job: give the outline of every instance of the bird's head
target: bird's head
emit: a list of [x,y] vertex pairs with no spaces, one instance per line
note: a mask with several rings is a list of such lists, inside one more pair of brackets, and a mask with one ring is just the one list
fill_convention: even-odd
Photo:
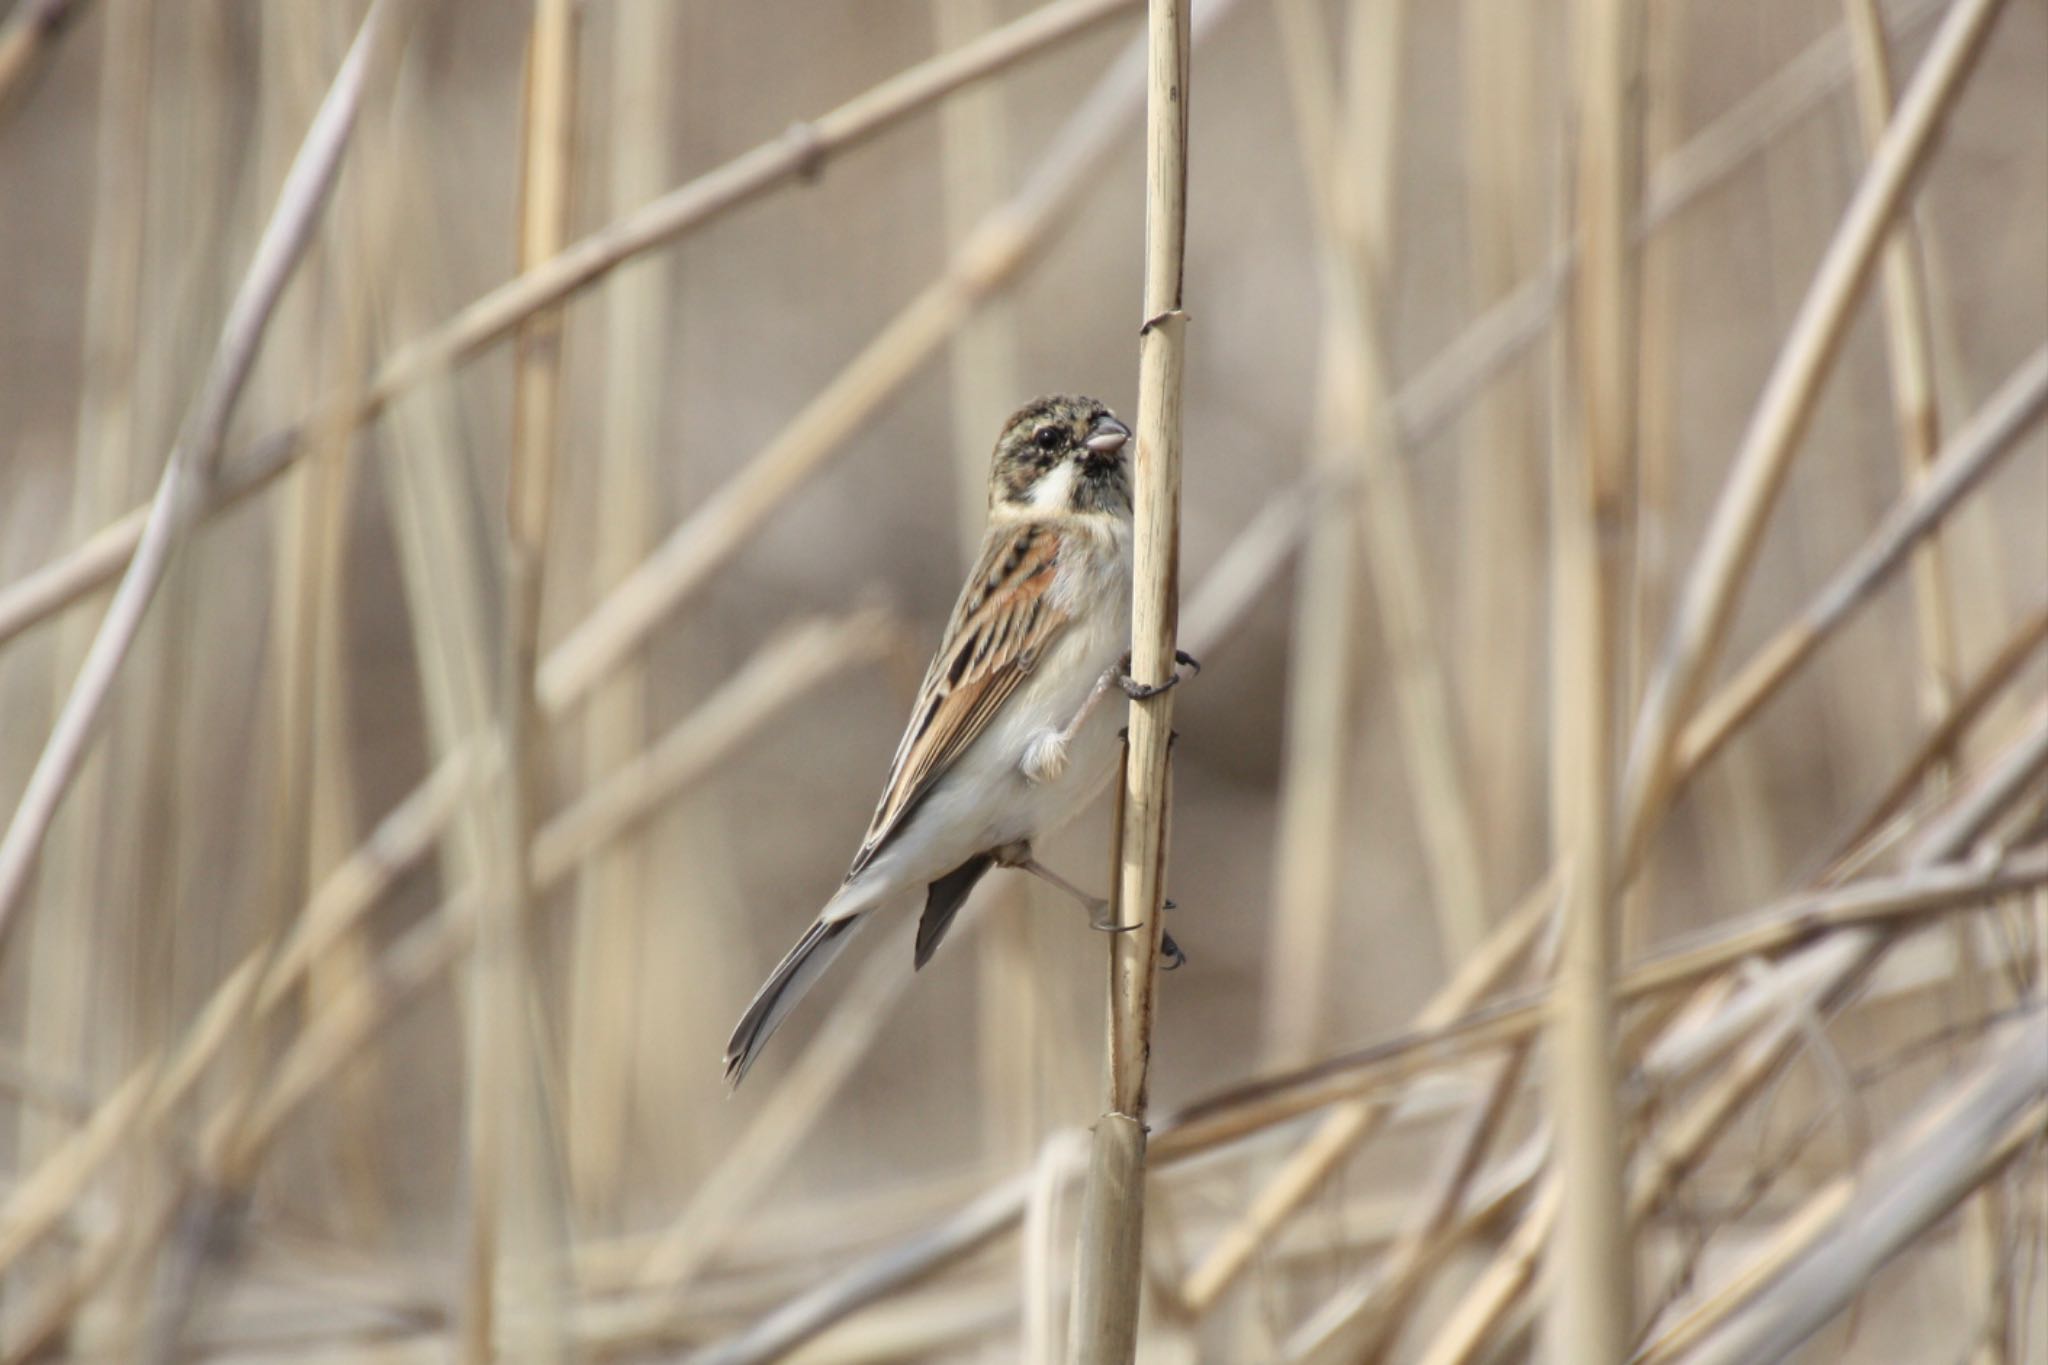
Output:
[[1060,395],[1038,399],[1018,410],[1006,423],[994,449],[990,496],[992,510],[1044,515],[1091,513],[1130,517],[1131,507],[1128,443],[1132,432],[1100,401],[1082,396]]

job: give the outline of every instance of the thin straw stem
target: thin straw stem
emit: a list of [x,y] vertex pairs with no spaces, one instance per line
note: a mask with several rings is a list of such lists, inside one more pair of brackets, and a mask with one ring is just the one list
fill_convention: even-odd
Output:
[[[1111,921],[1131,927],[1111,942],[1108,1105],[1095,1126],[1084,1195],[1069,1350],[1079,1365],[1124,1365],[1136,1351],[1143,1243],[1146,1114],[1167,849],[1172,696],[1170,689],[1131,703],[1118,807],[1117,866]],[[1186,0],[1150,0],[1147,37],[1146,233],[1136,435],[1131,675],[1141,684],[1163,688],[1176,677],[1181,441],[1181,395],[1187,315],[1182,311],[1187,199],[1187,111],[1191,30]]]

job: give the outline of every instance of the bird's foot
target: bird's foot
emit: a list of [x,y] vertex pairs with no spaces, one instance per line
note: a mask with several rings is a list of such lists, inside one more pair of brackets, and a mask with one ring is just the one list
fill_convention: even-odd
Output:
[[[1176,670],[1163,684],[1145,684],[1138,681],[1127,672],[1120,673],[1117,678],[1118,685],[1128,698],[1135,700],[1142,700],[1159,695],[1171,689],[1186,677],[1197,676],[1201,670],[1200,662],[1184,651],[1175,650]],[[1189,670],[1184,673],[1179,670],[1183,667]]]
[[[1160,953],[1166,964],[1160,970],[1173,971],[1186,964],[1187,956],[1170,934],[1162,931]],[[1129,932],[1140,927],[1137,923],[1123,924],[1108,920],[1109,902],[1103,901],[1098,903],[1100,908],[1091,920],[1091,927],[1103,932],[1120,933]],[[1171,910],[1178,908],[1171,899],[1164,901],[1163,910]]]
[[1121,923],[1112,917],[1113,906],[1109,900],[1092,898],[1085,902],[1090,911],[1090,927],[1100,932],[1117,934],[1128,933],[1140,927],[1137,923]]

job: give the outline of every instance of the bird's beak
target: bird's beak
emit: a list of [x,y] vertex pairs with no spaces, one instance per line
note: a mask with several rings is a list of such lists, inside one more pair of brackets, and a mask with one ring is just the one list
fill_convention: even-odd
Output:
[[1115,418],[1105,416],[1097,419],[1091,434],[1083,443],[1086,449],[1100,456],[1108,457],[1115,454],[1122,449],[1131,436],[1130,430]]

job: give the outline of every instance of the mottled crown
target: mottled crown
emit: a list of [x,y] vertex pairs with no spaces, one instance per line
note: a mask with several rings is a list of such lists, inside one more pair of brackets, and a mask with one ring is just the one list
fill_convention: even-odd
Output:
[[1057,395],[1037,399],[1016,411],[1005,424],[994,448],[990,492],[991,507],[1048,514],[1096,512],[1129,517],[1131,508],[1128,464],[1130,431],[1102,402],[1085,396]]

